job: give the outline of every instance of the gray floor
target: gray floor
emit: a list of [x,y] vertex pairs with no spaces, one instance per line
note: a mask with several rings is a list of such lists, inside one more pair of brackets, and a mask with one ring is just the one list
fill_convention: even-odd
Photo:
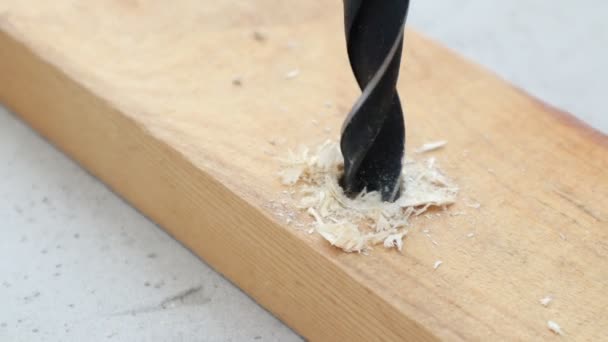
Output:
[[[25,341],[37,340],[62,341],[98,340],[139,341],[245,341],[249,340],[282,341],[299,340],[296,335],[246,296],[108,190],[104,186],[43,140],[12,115],[0,108],[0,263],[0,340]],[[413,26],[493,70],[505,78],[550,103],[569,111],[598,129],[608,132],[608,115],[604,101],[608,80],[608,29],[605,18],[608,2],[598,0],[570,1],[523,0],[513,1],[481,0],[458,1],[418,0],[412,6],[410,21]]]
[[506,79],[547,102],[571,113],[603,132],[608,134],[608,107],[605,103],[608,92],[608,2],[603,0],[581,0],[577,1],[561,0],[513,0],[509,1],[487,0],[413,0],[409,19],[412,26],[422,31],[462,54],[494,71]]

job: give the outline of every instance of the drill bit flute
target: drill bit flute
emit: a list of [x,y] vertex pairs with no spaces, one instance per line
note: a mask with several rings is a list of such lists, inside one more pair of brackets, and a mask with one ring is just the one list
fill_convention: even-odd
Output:
[[340,145],[344,159],[344,174],[340,181],[342,187],[347,194],[354,195],[364,190],[380,192],[384,201],[393,201],[399,196],[402,165],[405,142],[405,128],[403,114],[396,86],[399,72],[403,39],[403,32],[410,0],[344,0],[345,27],[349,60],[358,85],[363,92],[343,124]]

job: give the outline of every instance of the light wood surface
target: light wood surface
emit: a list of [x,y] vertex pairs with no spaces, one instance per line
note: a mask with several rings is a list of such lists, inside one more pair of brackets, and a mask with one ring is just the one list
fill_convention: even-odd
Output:
[[[408,31],[400,89],[407,115],[409,151],[428,141],[443,139],[450,141],[444,150],[433,152],[443,168],[462,188],[458,203],[436,218],[415,220],[402,254],[376,249],[368,256],[340,253],[320,238],[285,225],[268,206],[284,189],[275,177],[280,163],[275,159],[297,144],[316,144],[328,138],[337,139],[341,121],[358,95],[345,52],[340,1],[166,1],[108,0],[84,1],[0,0],[0,99],[37,130],[302,335],[313,340],[510,340],[557,339],[547,328],[548,319],[559,323],[567,340],[600,340],[606,337],[608,293],[608,139],[567,115],[543,104],[416,33]],[[538,303],[547,294],[556,298],[547,308]],[[299,76],[287,80],[286,73],[298,68]],[[252,38],[255,31],[264,32],[264,42]],[[242,86],[232,85],[234,77],[242,77]],[[432,269],[436,260],[444,261],[438,269]],[[421,231],[428,230],[436,245]],[[479,210],[466,205],[480,202]]]

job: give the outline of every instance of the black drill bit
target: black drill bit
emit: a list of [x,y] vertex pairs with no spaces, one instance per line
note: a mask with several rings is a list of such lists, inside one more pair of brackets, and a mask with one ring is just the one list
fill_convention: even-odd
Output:
[[401,175],[405,141],[405,125],[399,97],[396,90],[403,44],[403,32],[409,6],[409,0],[344,0],[345,26],[348,54],[351,67],[362,93],[343,124],[340,145],[344,159],[344,174],[340,182],[345,192],[351,196],[364,191],[380,191],[383,201],[393,201],[399,196]]

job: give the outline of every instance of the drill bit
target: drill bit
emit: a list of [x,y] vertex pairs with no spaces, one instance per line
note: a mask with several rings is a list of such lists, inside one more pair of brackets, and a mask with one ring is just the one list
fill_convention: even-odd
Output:
[[345,26],[348,54],[351,67],[362,94],[354,105],[343,124],[340,145],[344,160],[344,174],[339,182],[347,195],[354,195],[364,190],[371,191],[379,191],[384,201],[393,201],[399,196],[402,165],[405,142],[405,125],[399,97],[396,90],[403,44],[403,32],[409,6],[409,0],[344,0]]

